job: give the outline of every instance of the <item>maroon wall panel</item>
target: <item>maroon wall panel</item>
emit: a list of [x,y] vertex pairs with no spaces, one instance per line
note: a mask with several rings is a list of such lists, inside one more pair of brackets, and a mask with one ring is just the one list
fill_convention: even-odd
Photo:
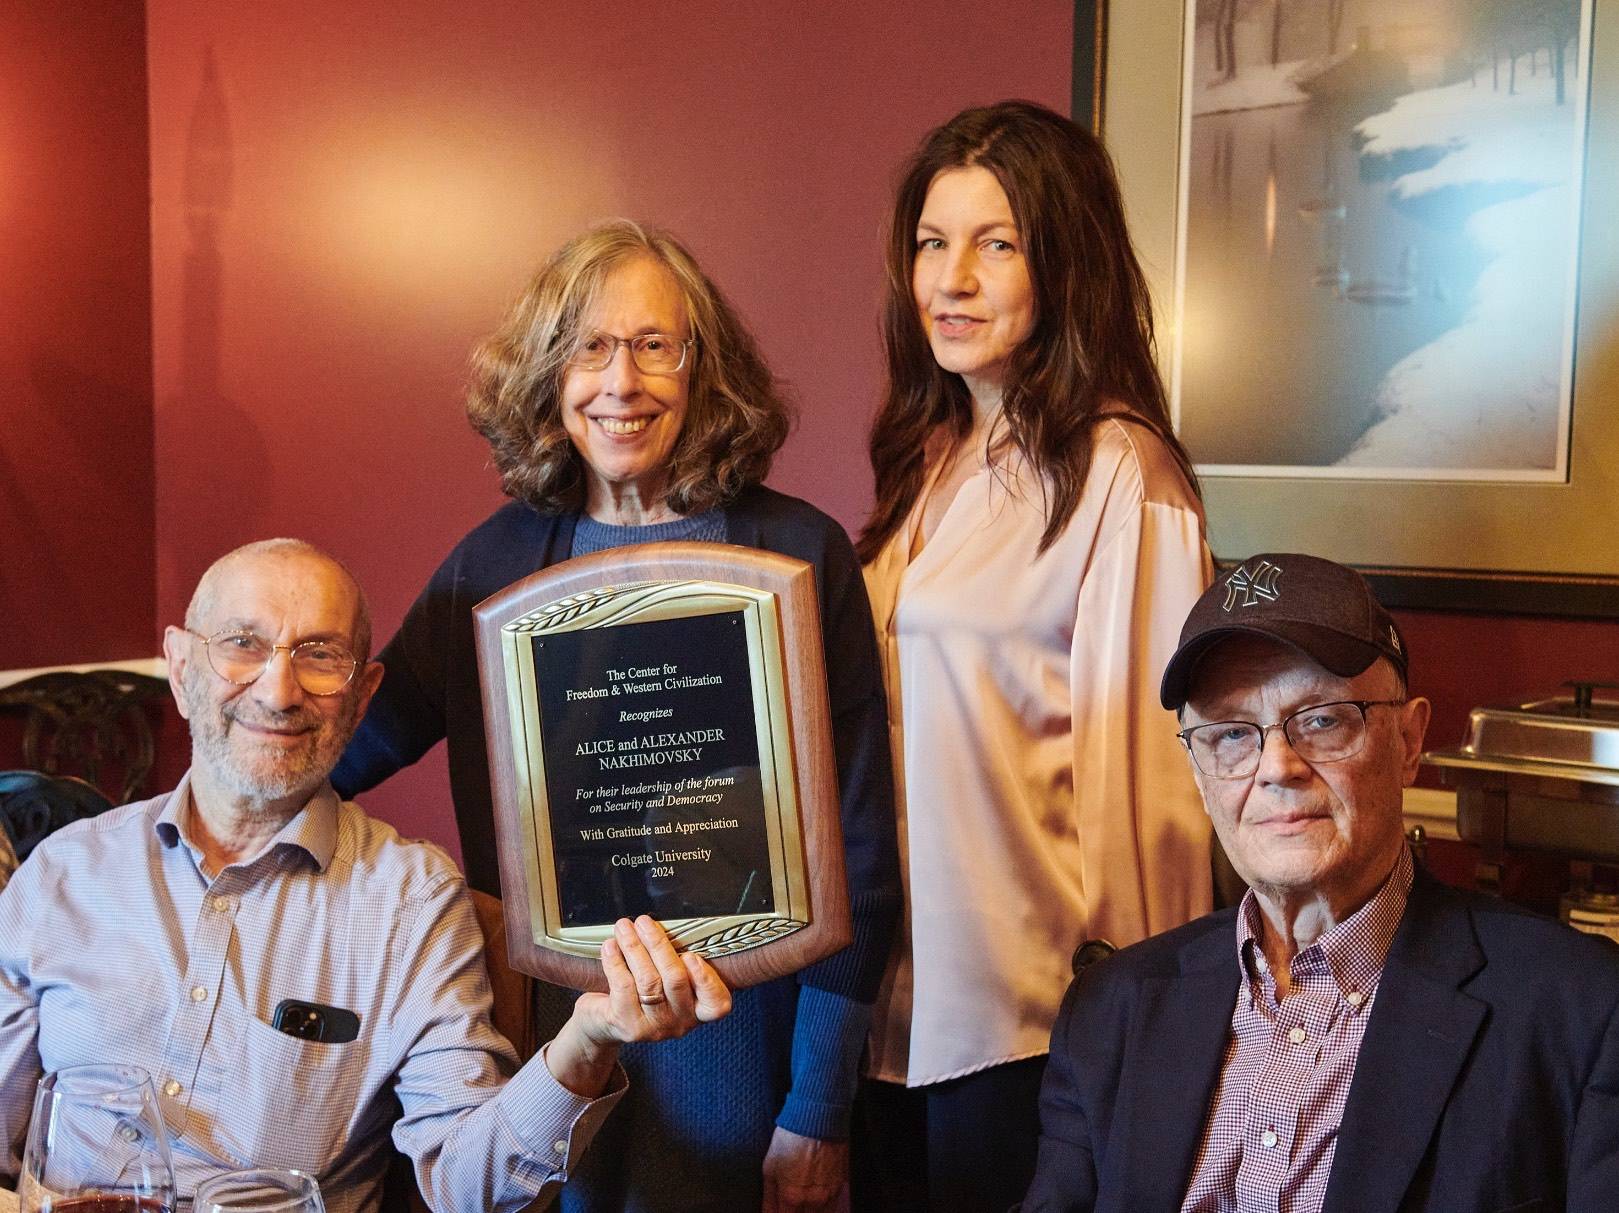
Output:
[[[236,542],[292,532],[334,548],[370,587],[384,636],[449,546],[501,499],[483,447],[462,418],[460,391],[469,347],[493,326],[540,256],[588,222],[620,213],[670,226],[685,237],[753,325],[775,367],[796,389],[803,416],[772,481],[857,525],[870,502],[863,436],[879,383],[880,240],[892,174],[923,131],[965,105],[1017,94],[1064,107],[1069,93],[1072,5],[1054,0],[887,5],[849,0],[815,4],[623,4],[294,0],[269,6],[149,0],[159,614],[174,619],[205,563]],[[434,759],[366,799],[409,831],[451,840],[442,765]]]
[[138,0],[54,0],[42,3],[0,6],[0,669],[140,656],[153,652],[153,489],[147,123],[143,6]]

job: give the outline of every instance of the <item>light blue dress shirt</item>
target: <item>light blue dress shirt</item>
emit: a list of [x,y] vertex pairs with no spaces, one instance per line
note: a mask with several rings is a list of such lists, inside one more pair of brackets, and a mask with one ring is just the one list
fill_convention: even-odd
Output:
[[[412,1158],[424,1193],[439,1213],[518,1209],[562,1183],[624,1086],[593,1102],[567,1092],[538,1058],[513,1076],[517,1057],[489,1022],[490,995],[480,933],[463,880],[444,851],[404,839],[325,788],[256,856],[207,879],[186,830],[191,806],[188,776],[174,792],[68,826],[41,844],[0,893],[0,1173],[16,1178],[37,1078],[44,1072],[87,1062],[139,1064],[152,1074],[172,1141],[178,1189],[184,1198],[210,1173],[245,1165],[295,1167],[318,1177],[329,1213],[376,1209],[392,1140]],[[277,1006],[286,998],[344,1008],[360,1016],[358,1039],[343,1044],[300,1040],[270,1026]]]

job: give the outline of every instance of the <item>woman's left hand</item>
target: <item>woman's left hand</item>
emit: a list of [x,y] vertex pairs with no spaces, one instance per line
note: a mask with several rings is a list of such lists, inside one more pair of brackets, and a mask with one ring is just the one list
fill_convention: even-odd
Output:
[[764,1190],[763,1213],[831,1213],[848,1178],[849,1149],[847,1141],[829,1141],[801,1136],[777,1126],[763,1164]]

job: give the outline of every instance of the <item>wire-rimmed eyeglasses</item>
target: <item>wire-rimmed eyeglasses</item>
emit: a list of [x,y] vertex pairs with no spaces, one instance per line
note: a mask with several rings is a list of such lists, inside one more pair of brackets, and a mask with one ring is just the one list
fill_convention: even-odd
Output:
[[660,333],[643,333],[624,339],[597,329],[582,336],[569,359],[569,365],[587,371],[601,371],[611,364],[621,345],[629,348],[634,365],[644,374],[673,375],[684,367],[689,351],[696,341]]
[[1268,726],[1248,721],[1217,721],[1194,726],[1177,732],[1202,774],[1221,779],[1245,778],[1257,771],[1267,734],[1279,727],[1296,754],[1308,763],[1341,761],[1361,751],[1366,737],[1366,710],[1374,706],[1403,706],[1405,699],[1375,701],[1340,701],[1307,706]]
[[358,660],[342,645],[326,640],[308,640],[295,645],[277,645],[249,630],[229,629],[205,636],[188,628],[180,629],[205,644],[210,666],[219,676],[236,685],[249,685],[259,678],[278,651],[287,651],[296,682],[307,693],[318,696],[337,694],[350,683],[358,667]]

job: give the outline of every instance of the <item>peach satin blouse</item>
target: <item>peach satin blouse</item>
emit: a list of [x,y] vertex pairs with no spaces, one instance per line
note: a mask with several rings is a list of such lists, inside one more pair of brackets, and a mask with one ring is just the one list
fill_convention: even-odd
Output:
[[926,495],[866,571],[889,700],[907,920],[875,1009],[870,1074],[916,1087],[1044,1052],[1077,944],[1097,936],[1122,946],[1201,915],[1210,907],[1209,826],[1177,738],[1175,717],[1158,704],[1158,683],[1187,612],[1212,575],[1200,504],[1162,441],[1140,425],[1110,419],[1097,427],[1092,467],[1075,514],[1052,548],[1036,554],[1045,518],[1039,484],[1013,453],[967,478],[918,552],[915,544]]

